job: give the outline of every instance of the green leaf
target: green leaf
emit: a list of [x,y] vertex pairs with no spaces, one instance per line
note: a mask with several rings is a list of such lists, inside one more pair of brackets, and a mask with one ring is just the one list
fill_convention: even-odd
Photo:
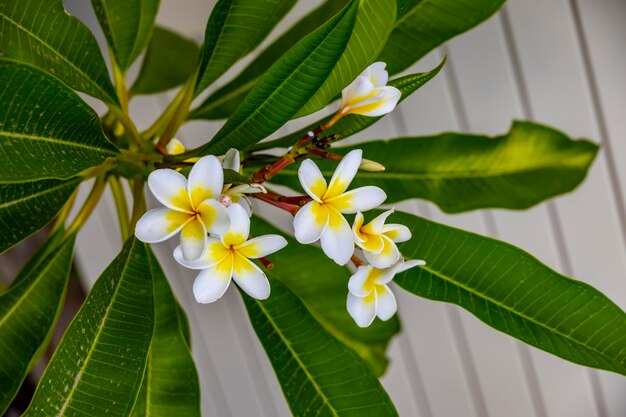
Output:
[[[438,205],[444,212],[455,213],[484,208],[526,209],[545,200],[573,190],[583,181],[599,147],[586,140],[572,140],[564,134],[551,128],[533,123],[516,121],[508,134],[494,137],[454,133],[449,133],[428,137],[404,138],[370,142],[343,148],[334,148],[333,152],[344,154],[353,149],[362,149],[365,158],[373,159],[387,167],[384,172],[359,172],[351,186],[376,185],[388,192],[388,203],[413,198],[427,199]],[[289,167],[273,179],[279,183],[284,183],[294,187],[298,187],[297,172],[294,167]],[[330,176],[337,164],[326,161],[318,161],[325,175]]]
[[396,17],[396,6],[394,1],[366,0],[359,0],[359,9],[351,37],[343,54],[324,83],[304,107],[298,112],[297,116],[303,116],[314,112],[324,107],[348,85],[369,65],[373,62],[382,50],[394,25]]
[[314,416],[318,415],[347,417],[386,416],[398,416],[390,399],[377,379],[354,351],[334,338],[315,320],[296,296],[278,280],[271,279],[272,293],[267,301],[259,301],[242,294],[253,327],[268,355],[291,410],[294,416]]
[[476,26],[491,16],[503,5],[506,0],[404,0],[398,3],[399,15],[394,28],[378,60],[386,62],[388,71],[392,74],[405,70],[432,50],[454,37]]
[[212,11],[205,30],[205,38],[195,92],[196,96],[216,80],[236,62],[260,44],[274,27],[295,4],[295,0],[219,0]]
[[283,54],[304,37],[318,28],[321,22],[325,22],[331,19],[347,4],[349,0],[327,0],[326,2],[296,23],[286,32],[269,46],[232,81],[212,94],[196,109],[190,113],[189,118],[194,119],[221,119],[228,118],[257,83],[270,66],[280,59]]
[[354,2],[345,8],[334,18],[300,41],[272,66],[259,81],[243,102],[210,142],[193,155],[204,155],[209,153],[220,154],[231,148],[241,149],[248,145],[255,143],[268,136],[287,122],[310,98],[323,83],[344,50],[350,36],[355,21],[358,2]]
[[117,148],[108,141],[104,135],[98,115],[78,95],[65,85],[51,76],[31,66],[0,59],[0,167],[0,182],[19,182],[47,178],[57,178],[66,179],[74,176],[88,168],[102,164],[106,158],[118,155]]
[[133,408],[143,377],[154,325],[153,298],[153,285],[145,245],[132,237],[126,243],[120,253],[97,280],[84,303],[65,333],[42,377],[29,407],[24,415],[28,417],[71,416],[128,416]]
[[568,278],[552,270],[527,253],[511,245],[488,238],[442,225],[405,213],[395,213],[396,220],[413,230],[413,239],[400,245],[400,250],[408,259],[425,259],[426,266],[412,269],[396,277],[395,282],[407,291],[422,297],[456,304],[466,309],[488,325],[538,348],[575,363],[611,371],[626,375],[626,314],[603,294],[585,283]]
[[159,6],[160,0],[91,0],[96,15],[118,66],[124,72],[142,52],[150,38]]
[[22,240],[46,226],[56,215],[80,183],[80,177],[68,180],[45,180],[26,183],[10,184],[0,184],[0,231],[0,253],[4,252]]
[[[350,114],[341,119],[330,128],[323,132],[323,136],[336,135],[335,142],[351,136],[365,129],[374,124],[385,116],[375,117],[369,117],[360,115]],[[400,103],[426,83],[437,75],[445,63],[445,58],[436,68],[428,72],[412,74],[390,81],[388,85],[398,88],[402,92]],[[249,151],[256,151],[268,149],[275,147],[288,147],[293,145],[299,138],[330,120],[335,115],[330,115],[295,132],[274,140],[253,145],[249,147]]]
[[189,79],[196,67],[199,53],[199,48],[196,43],[166,28],[155,26],[145,54],[137,80],[131,89],[131,94],[137,95],[158,93],[179,86]]
[[28,277],[35,269],[39,267],[49,254],[60,246],[60,244],[64,241],[66,232],[65,228],[61,226],[55,232],[48,236],[44,243],[40,246],[23,267],[13,281],[11,282],[10,287],[13,287]]
[[351,273],[347,268],[339,266],[323,254],[318,247],[301,245],[292,238],[258,217],[252,224],[252,235],[257,236],[268,234],[281,234],[286,238],[289,244],[271,259],[273,266],[271,275],[282,282],[301,299],[312,315],[328,332],[358,353],[377,376],[384,374],[388,362],[386,350],[391,338],[400,331],[400,322],[397,315],[385,322],[378,320],[369,327],[364,329],[358,327],[348,313],[346,308],[347,286]]
[[187,417],[200,416],[200,395],[198,377],[192,357],[186,340],[185,331],[181,324],[179,314],[183,313],[155,256],[148,247],[148,263],[153,280],[155,315],[154,321],[155,325],[145,375],[135,408],[132,415],[136,417],[171,416],[181,416]]
[[37,361],[40,350],[46,346],[62,307],[72,262],[74,235],[60,245],[53,249],[46,243],[29,261],[26,271],[20,272],[19,282],[14,283],[9,290],[0,296],[0,414],[4,413],[9,406],[33,364]]
[[[0,37],[0,49],[2,57],[30,64],[50,73],[74,89],[87,93],[108,103],[118,105],[119,103],[98,44],[89,29],[77,19],[66,12],[61,0],[43,0],[35,1],[13,0],[3,0],[0,4],[0,26],[2,33]],[[40,91],[34,95],[41,96]]]
[[246,184],[250,183],[250,180],[239,173],[233,170],[229,169],[225,169],[223,170],[224,174],[224,184]]

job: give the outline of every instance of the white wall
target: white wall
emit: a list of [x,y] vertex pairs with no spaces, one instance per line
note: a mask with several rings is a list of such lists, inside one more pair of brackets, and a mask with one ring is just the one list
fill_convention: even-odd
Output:
[[[400,109],[360,136],[358,140],[459,130],[493,134],[505,132],[514,118],[537,120],[557,127],[574,137],[587,137],[602,144],[602,149],[585,183],[575,192],[525,212],[493,210],[446,216],[430,203],[417,202],[404,203],[403,208],[435,220],[502,239],[526,249],[553,268],[594,285],[626,309],[626,163],[626,45],[626,0],[510,0],[505,8],[485,24],[428,56],[410,71],[432,69],[445,53],[450,57],[442,73],[401,105]],[[626,415],[626,378],[577,366],[518,342],[487,327],[466,312],[455,307],[416,298],[398,290],[404,332],[391,343],[391,365],[383,381],[402,416],[437,417],[621,417]],[[224,417],[290,415],[268,361],[249,324],[239,296],[232,290],[218,304],[197,305],[190,294],[194,273],[178,267],[170,258],[172,246],[163,243],[156,248],[176,293],[189,314],[193,335],[193,350],[201,376],[204,416]],[[120,248],[111,201],[104,201],[79,238],[77,258],[87,279],[93,281]],[[213,0],[163,0],[158,21],[200,41]],[[141,123],[147,125],[172,94],[134,101],[132,107]],[[180,136],[189,144],[205,141],[220,125],[196,122],[185,127]],[[94,23],[85,1],[73,0],[67,6],[90,24]],[[287,22],[317,2],[302,1]]]

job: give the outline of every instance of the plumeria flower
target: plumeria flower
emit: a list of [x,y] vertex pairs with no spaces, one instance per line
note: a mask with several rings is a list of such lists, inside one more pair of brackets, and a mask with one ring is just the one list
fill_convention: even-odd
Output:
[[363,250],[363,254],[370,264],[377,268],[387,268],[398,262],[400,258],[400,253],[395,243],[408,241],[411,237],[411,232],[406,226],[399,224],[385,224],[387,217],[394,212],[393,208],[378,216],[366,225],[363,225],[364,221],[363,213],[357,212],[353,226],[354,242]]
[[341,106],[339,110],[339,115],[356,114],[375,117],[375,116],[381,116],[390,112],[394,109],[401,96],[401,91],[392,86],[387,86],[388,74],[385,69],[386,64],[382,62],[376,62],[367,67],[353,82],[342,90],[342,97]]
[[[268,191],[260,184],[252,183],[254,184],[241,184],[237,185],[229,184],[225,184],[222,193],[220,201],[226,206],[230,205],[232,203],[237,203],[244,207],[244,208],[250,217],[252,213],[252,206],[246,194],[263,193]],[[239,151],[231,148],[224,156],[222,164],[224,169],[230,169],[239,173],[241,170],[240,158]]]
[[425,262],[421,260],[414,260],[404,261],[401,257],[398,262],[389,268],[383,269],[378,269],[371,265],[359,266],[356,272],[351,277],[348,285],[349,293],[347,299],[347,310],[359,327],[368,327],[374,320],[376,316],[385,321],[391,318],[397,312],[397,305],[395,297],[390,289],[388,285],[393,279],[395,275],[402,272],[419,265],[425,265]]
[[[169,155],[176,155],[183,154],[186,150],[185,145],[179,140],[173,137],[166,146],[166,150]],[[190,162],[195,163],[201,158],[197,157],[193,157],[188,159],[183,162]],[[180,168],[176,170],[180,171]]]
[[220,163],[215,156],[204,156],[191,169],[188,179],[178,172],[170,169],[159,169],[152,172],[148,179],[149,188],[159,202],[165,206],[151,210],[144,214],[136,225],[135,234],[139,240],[149,243],[161,242],[175,235],[181,230],[180,245],[183,256],[188,260],[198,258],[205,248],[207,240],[207,232],[214,234],[224,234],[230,225],[230,219],[226,207],[217,200],[221,194],[223,186],[223,171]]
[[231,226],[221,238],[210,237],[205,250],[197,260],[186,260],[179,245],[174,252],[174,257],[182,265],[189,268],[202,270],[197,277],[193,286],[194,296],[199,303],[211,303],[222,297],[229,285],[232,278],[248,295],[257,299],[265,299],[269,297],[270,291],[269,281],[261,269],[250,260],[260,258],[280,250],[287,245],[287,241],[280,235],[265,235],[248,240],[250,225],[250,220],[244,208],[238,204],[231,204],[227,209],[231,219]]
[[354,251],[354,244],[352,232],[350,226],[342,214],[348,214],[371,209],[380,205],[386,198],[384,191],[378,187],[372,186],[361,187],[350,191],[346,191],[357,172],[362,158],[362,150],[353,150],[343,157],[336,169],[328,185],[317,165],[309,159],[303,161],[298,171],[299,179],[305,191],[313,200],[299,209],[294,218],[295,236],[299,243],[307,244],[320,240],[322,248],[325,254],[339,264],[344,265],[348,262]]

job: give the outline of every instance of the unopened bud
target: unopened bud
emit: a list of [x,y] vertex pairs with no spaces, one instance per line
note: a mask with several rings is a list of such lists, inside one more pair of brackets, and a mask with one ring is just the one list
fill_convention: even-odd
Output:
[[377,162],[363,158],[360,165],[359,169],[366,171],[376,172],[380,172],[385,170],[385,166]]

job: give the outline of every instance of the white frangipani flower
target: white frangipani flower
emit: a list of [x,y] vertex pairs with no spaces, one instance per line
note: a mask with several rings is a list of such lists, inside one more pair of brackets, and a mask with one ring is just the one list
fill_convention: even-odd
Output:
[[346,191],[357,172],[362,158],[362,150],[353,150],[343,157],[336,169],[328,185],[317,165],[309,159],[303,161],[298,171],[299,179],[305,191],[313,200],[299,209],[294,218],[295,238],[301,243],[306,244],[321,240],[321,245],[325,254],[339,264],[344,265],[348,262],[354,251],[354,243],[351,228],[342,213],[348,214],[371,209],[380,205],[386,198],[384,191],[378,187],[368,186]]
[[208,238],[208,242],[206,248],[198,259],[189,261],[184,258],[180,245],[174,252],[174,257],[182,265],[189,268],[202,270],[197,277],[193,286],[194,296],[199,303],[211,303],[222,297],[229,285],[232,278],[248,295],[257,299],[265,299],[269,297],[270,291],[269,281],[261,269],[250,260],[260,258],[275,252],[286,246],[288,242],[280,235],[265,235],[248,240],[250,225],[250,220],[244,209],[238,204],[231,204],[227,209],[231,219],[231,225],[227,232],[219,239],[212,237]]
[[[232,203],[237,203],[243,206],[250,217],[252,213],[252,206],[246,194],[263,193],[268,191],[260,184],[252,183],[254,184],[241,184],[237,185],[229,184],[225,184],[222,193],[221,202],[227,206]],[[241,168],[239,151],[233,148],[232,148],[224,155],[222,164],[224,169],[229,169],[239,173]]]
[[214,234],[222,234],[228,230],[230,220],[226,207],[217,200],[223,189],[223,171],[221,165],[215,156],[204,156],[191,169],[188,179],[178,172],[170,169],[159,169],[152,172],[147,180],[150,189],[159,202],[165,206],[151,210],[144,214],[137,224],[135,230],[135,234],[139,240],[149,243],[161,242],[175,235],[182,230],[181,237],[181,249],[185,259],[193,259],[198,258],[205,248],[207,239],[207,232]]
[[353,226],[353,231],[355,243],[363,250],[363,253],[368,262],[377,268],[388,268],[400,260],[400,253],[395,243],[408,241],[411,237],[411,232],[406,226],[399,224],[385,224],[387,217],[394,212],[393,208],[378,216],[366,225],[363,225],[364,221],[363,213],[357,212]]
[[347,299],[347,310],[359,327],[368,327],[374,320],[376,316],[385,321],[391,318],[397,312],[397,305],[395,297],[388,285],[393,279],[395,275],[418,265],[425,265],[425,262],[421,260],[414,260],[404,261],[401,257],[398,262],[389,268],[383,269],[378,269],[371,265],[359,266],[356,272],[351,277],[348,285],[349,293]]
[[375,117],[375,116],[381,116],[390,112],[394,109],[401,96],[401,91],[392,86],[387,86],[388,74],[385,69],[386,64],[382,62],[376,62],[367,67],[353,82],[342,90],[342,97],[341,106],[339,111],[339,115],[356,114]]

